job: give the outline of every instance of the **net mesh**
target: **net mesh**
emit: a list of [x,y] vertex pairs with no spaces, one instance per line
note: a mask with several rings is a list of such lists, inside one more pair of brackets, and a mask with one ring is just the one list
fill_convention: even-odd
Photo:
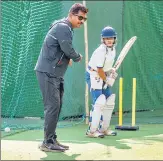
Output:
[[122,68],[124,81],[124,105],[126,109],[131,109],[132,97],[131,98],[132,90],[132,79],[133,77],[137,78],[137,97],[136,101],[138,110],[144,109],[145,110],[163,110],[163,82],[162,65],[163,61],[162,56],[163,49],[162,45],[163,39],[163,22],[162,24],[163,14],[162,10],[163,8],[163,3],[160,1],[149,1],[151,2],[143,1],[131,1],[129,2],[124,2],[124,17],[123,38],[123,42],[125,42],[132,36],[137,36],[138,38],[131,50],[126,58]]

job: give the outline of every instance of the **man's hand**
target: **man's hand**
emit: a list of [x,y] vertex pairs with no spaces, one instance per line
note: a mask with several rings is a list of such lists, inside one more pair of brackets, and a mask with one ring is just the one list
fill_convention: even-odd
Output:
[[[80,59],[79,59],[76,61],[74,62],[81,62],[83,56],[80,54],[78,55],[80,55]],[[71,66],[72,66],[73,61],[74,60],[70,59],[68,65]]]
[[70,59],[68,65],[71,66],[72,66],[72,59]]
[[80,54],[79,53],[80,57],[80,60],[78,61],[79,63],[82,59],[84,57]]

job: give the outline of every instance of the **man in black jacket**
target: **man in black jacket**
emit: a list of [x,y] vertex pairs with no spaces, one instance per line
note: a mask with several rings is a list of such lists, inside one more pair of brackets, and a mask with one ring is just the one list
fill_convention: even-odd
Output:
[[62,99],[64,91],[64,75],[67,69],[69,63],[72,59],[75,62],[80,62],[82,58],[82,55],[77,53],[72,46],[73,32],[73,28],[78,28],[86,21],[88,9],[80,3],[76,3],[71,7],[67,18],[62,19],[54,22],[50,28],[44,40],[40,54],[37,62],[35,67],[36,73],[40,88],[43,97],[44,109],[44,116],[45,120],[44,125],[44,139],[43,143],[38,147],[44,151],[59,151],[63,152],[69,148],[68,146],[60,144],[57,140],[56,129],[57,124],[62,104]]

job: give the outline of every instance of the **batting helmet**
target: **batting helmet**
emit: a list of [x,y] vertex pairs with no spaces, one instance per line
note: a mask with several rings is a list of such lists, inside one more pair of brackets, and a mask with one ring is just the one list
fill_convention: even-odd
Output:
[[101,33],[101,37],[104,38],[115,37],[116,39],[117,35],[117,32],[116,34],[115,29],[109,26],[108,26],[104,28]]

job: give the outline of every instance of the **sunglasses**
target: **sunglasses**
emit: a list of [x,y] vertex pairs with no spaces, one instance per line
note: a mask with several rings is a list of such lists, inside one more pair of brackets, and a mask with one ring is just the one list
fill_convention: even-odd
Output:
[[78,17],[78,20],[82,21],[82,20],[86,21],[88,19],[84,17],[76,14],[73,14]]

